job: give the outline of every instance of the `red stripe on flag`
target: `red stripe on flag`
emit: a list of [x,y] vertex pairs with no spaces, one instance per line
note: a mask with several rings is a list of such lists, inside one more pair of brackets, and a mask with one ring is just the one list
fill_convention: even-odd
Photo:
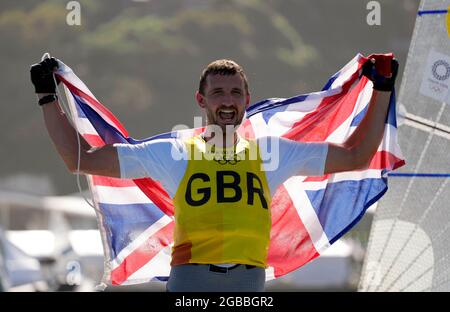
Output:
[[325,174],[327,175],[319,176],[310,176],[306,178],[306,179],[302,181],[304,182],[321,182],[325,180],[329,179],[330,175],[331,174]]
[[160,183],[160,182],[155,181],[150,178],[143,178],[139,179],[134,179],[133,181],[150,200],[164,213],[169,216],[173,216],[174,212],[174,208],[172,200]]
[[76,87],[59,75],[57,75],[60,80],[65,84],[70,91],[86,100],[87,102],[102,113],[107,117],[110,119],[113,124],[112,126],[116,127],[119,132],[125,137],[129,136],[127,131],[120,122],[108,109],[95,99],[93,98]]
[[255,134],[250,119],[245,119],[244,121],[238,129],[238,134],[244,138],[248,140],[250,139],[254,139],[255,138]]
[[387,151],[378,151],[372,159],[370,164],[369,167],[371,169],[385,169],[385,168],[389,169],[393,168],[402,161],[405,162],[393,154]]
[[[285,133],[283,137],[296,141],[319,142],[325,141],[352,113],[356,102],[361,91],[369,81],[364,76],[350,91],[350,88],[358,78],[359,72],[355,72],[348,81],[343,84],[341,92],[325,98],[316,110],[308,114],[303,118],[292,126],[292,129]],[[348,101],[352,103],[352,105],[347,105]]]
[[99,186],[120,187],[125,187],[136,186],[136,185],[133,180],[129,179],[121,179],[108,177],[102,176],[93,176],[93,182],[95,186]]
[[204,132],[205,128],[206,127],[202,127],[198,128],[194,128],[193,131],[193,136],[196,136]]
[[319,255],[315,248],[305,227],[297,212],[292,200],[284,186],[280,186],[274,196],[271,203],[272,225],[270,236],[270,242],[268,254],[268,265],[274,267],[275,278],[281,276],[303,265]]
[[87,142],[91,147],[99,147],[105,145],[105,143],[100,136],[99,136],[95,134],[82,134],[82,136]]
[[[380,170],[384,169],[393,170],[404,164],[404,161],[397,157],[393,154],[387,151],[378,151],[372,159],[370,164],[368,168],[363,170],[371,169]],[[330,174],[320,176],[311,176],[306,178],[303,182],[320,182],[326,180],[330,178]]]
[[120,265],[111,272],[111,281],[113,285],[120,285],[128,279],[133,274],[154,258],[161,250],[172,242],[172,237],[174,225],[174,222],[172,221],[146,240],[145,242],[136,249],[121,262]]

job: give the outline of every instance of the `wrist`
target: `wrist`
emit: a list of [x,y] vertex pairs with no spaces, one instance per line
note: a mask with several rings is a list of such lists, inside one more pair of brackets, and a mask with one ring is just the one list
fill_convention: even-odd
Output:
[[373,91],[374,93],[385,94],[389,94],[393,91],[391,90],[386,90],[376,89],[374,86]]
[[38,100],[38,104],[41,106],[46,104],[56,102],[58,98],[56,94],[54,94],[50,93],[42,97]]
[[45,96],[50,95],[57,95],[54,93],[37,93],[37,96],[39,100]]

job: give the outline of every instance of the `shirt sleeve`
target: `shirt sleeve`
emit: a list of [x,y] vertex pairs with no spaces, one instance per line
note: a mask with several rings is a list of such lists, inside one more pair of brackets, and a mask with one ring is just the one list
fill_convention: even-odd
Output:
[[186,167],[186,150],[182,141],[172,138],[170,139],[158,139],[138,144],[126,144],[118,143],[114,144],[117,150],[120,167],[120,172],[121,178],[126,178],[130,179],[148,177],[161,182],[167,191],[174,194],[184,174]]
[[292,176],[298,175],[305,176],[321,176],[324,174],[326,159],[328,151],[328,143],[309,143],[299,142],[283,138],[275,137],[265,137],[258,139],[261,156],[271,192],[273,194],[278,186]]

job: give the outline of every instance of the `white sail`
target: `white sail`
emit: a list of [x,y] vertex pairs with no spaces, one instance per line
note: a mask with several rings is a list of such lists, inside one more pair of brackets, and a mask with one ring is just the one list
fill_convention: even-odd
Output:
[[359,287],[359,291],[450,291],[450,39],[447,27],[448,10],[450,0],[421,0],[414,31],[398,98],[399,114],[402,120],[399,127],[399,141],[406,159],[406,166],[390,177],[389,190],[378,205],[370,236]]

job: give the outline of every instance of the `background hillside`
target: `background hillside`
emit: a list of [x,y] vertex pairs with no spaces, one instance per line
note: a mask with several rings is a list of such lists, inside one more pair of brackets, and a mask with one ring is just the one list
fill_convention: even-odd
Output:
[[122,122],[134,138],[142,138],[171,130],[175,124],[193,125],[193,116],[201,115],[193,96],[198,84],[199,75],[205,65],[218,58],[231,58],[243,65],[249,78],[253,102],[270,97],[289,97],[297,94],[320,90],[329,77],[357,53],[393,51],[404,67],[419,0],[381,0],[381,26],[369,26],[366,22],[368,1],[354,0],[293,0],[275,1],[245,0],[225,1],[187,0],[181,1],[167,0],[161,1],[89,0],[81,1],[81,26],[69,26],[66,22],[66,1],[2,0],[0,4],[1,80],[0,86],[1,108],[0,188],[19,190],[40,194],[63,194],[77,191],[75,180],[68,173],[47,136],[41,112],[37,104],[29,78],[29,65],[39,61],[42,54],[47,51],[70,66],[95,94]]

